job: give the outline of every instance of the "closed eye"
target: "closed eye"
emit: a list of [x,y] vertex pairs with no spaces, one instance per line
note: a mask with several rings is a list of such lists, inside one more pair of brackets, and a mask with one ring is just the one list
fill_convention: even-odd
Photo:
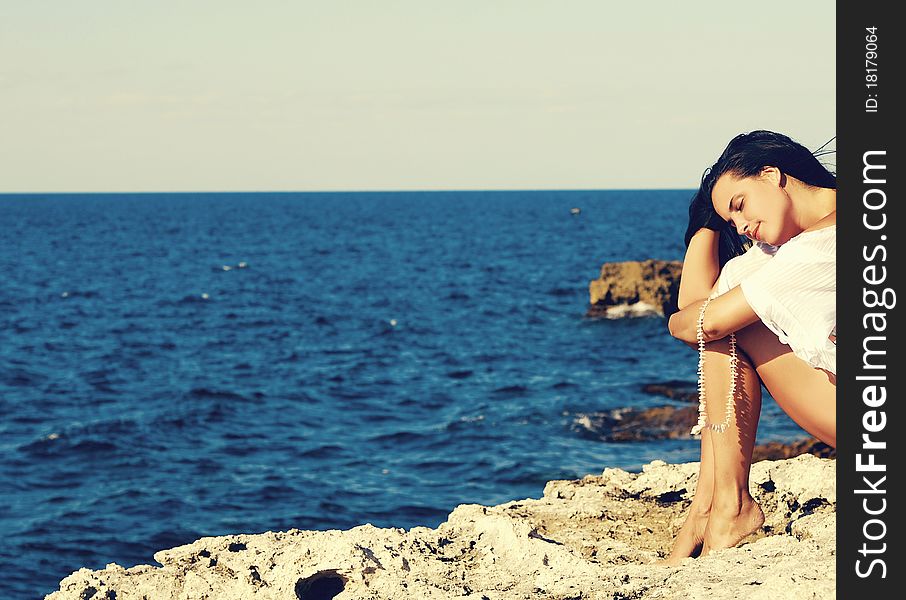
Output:
[[[730,207],[731,211],[736,212],[741,212],[743,208],[743,202],[741,199],[740,201],[736,208]],[[732,220],[732,216],[730,219],[726,219],[727,224],[730,226],[735,227],[735,225]]]

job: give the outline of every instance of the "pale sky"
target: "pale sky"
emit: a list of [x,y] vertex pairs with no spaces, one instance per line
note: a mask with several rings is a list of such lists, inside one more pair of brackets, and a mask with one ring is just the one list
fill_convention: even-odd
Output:
[[255,191],[692,188],[734,134],[761,128],[783,132],[814,150],[835,134],[835,4],[818,0],[739,3],[725,1],[641,2],[594,0],[364,0],[280,1],[188,0],[0,0],[0,192]]

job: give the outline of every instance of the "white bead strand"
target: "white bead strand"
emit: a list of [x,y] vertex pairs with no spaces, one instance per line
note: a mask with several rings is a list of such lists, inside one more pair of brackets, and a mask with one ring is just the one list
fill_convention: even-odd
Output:
[[735,412],[735,402],[738,362],[736,338],[735,333],[731,333],[729,337],[730,365],[730,379],[725,411],[726,415],[723,423],[708,423],[707,418],[704,367],[705,361],[705,346],[703,326],[705,311],[713,296],[705,300],[700,308],[697,324],[696,333],[699,353],[698,372],[699,411],[698,423],[691,429],[691,435],[696,435],[706,428],[719,433],[724,433],[729,426],[731,417]]

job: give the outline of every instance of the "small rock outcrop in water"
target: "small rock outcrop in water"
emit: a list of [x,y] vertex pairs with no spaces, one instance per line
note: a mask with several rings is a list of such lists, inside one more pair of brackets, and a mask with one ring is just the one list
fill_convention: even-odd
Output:
[[584,438],[610,442],[646,441],[666,439],[691,439],[690,430],[697,421],[698,415],[698,406],[673,407],[669,405],[642,409],[629,407],[576,415],[572,425],[573,431]]
[[640,390],[649,394],[664,396],[672,399],[698,403],[699,400],[697,386],[697,382],[690,382],[675,380],[661,382],[644,384]]
[[[626,408],[576,415],[572,425],[573,431],[584,438],[610,442],[630,442],[669,439],[692,439],[690,430],[697,420],[698,414],[697,406],[679,407],[665,406],[644,409]],[[835,449],[812,437],[792,442],[771,442],[756,445],[753,450],[753,461],[790,458],[806,453],[825,458],[837,458]]]
[[790,443],[772,442],[756,445],[753,450],[753,461],[766,460],[776,460],[794,457],[806,453],[814,455],[822,458],[827,458],[836,459],[836,449],[814,438],[809,438]]
[[548,482],[540,499],[529,498],[489,507],[473,504],[460,504],[438,528],[379,528],[366,524],[347,530],[269,532],[203,538],[184,546],[158,552],[153,557],[164,566],[139,565],[127,569],[113,563],[100,570],[80,569],[61,581],[59,589],[44,600],[72,600],[85,598],[148,599],[294,599],[445,600],[456,597],[478,600],[658,598],[687,600],[692,589],[696,599],[831,598],[835,592],[835,461],[804,455],[783,461],[763,461],[753,465],[749,488],[767,516],[762,530],[737,548],[717,551],[701,559],[687,559],[678,567],[655,566],[648,563],[669,551],[695,489],[698,462],[673,465],[654,460],[638,474],[608,468],[600,475]]
[[585,316],[615,318],[627,316],[662,315],[674,312],[682,265],[681,261],[650,260],[606,263],[602,266],[599,278],[589,283],[590,305]]
[[[690,430],[698,419],[698,395],[693,382],[673,381],[644,384],[640,390],[653,395],[663,396],[691,404],[687,406],[668,405],[645,408],[626,407],[596,412],[575,414],[572,425],[572,431],[585,438],[609,442],[627,442],[669,439],[691,439]],[[806,453],[825,458],[837,458],[835,449],[814,438],[810,438],[789,442],[772,442],[756,445],[753,451],[753,461],[790,458]]]

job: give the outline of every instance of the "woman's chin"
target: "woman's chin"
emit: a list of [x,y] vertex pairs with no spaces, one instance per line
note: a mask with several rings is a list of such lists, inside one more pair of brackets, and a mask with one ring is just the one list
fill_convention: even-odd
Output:
[[788,230],[782,231],[777,234],[770,232],[758,232],[764,234],[760,236],[763,242],[776,247],[784,244],[799,234],[804,230],[791,230],[793,231]]
[[799,234],[793,235],[783,235],[775,237],[769,240],[766,239],[765,242],[766,243],[776,247],[784,244],[794,237]]

